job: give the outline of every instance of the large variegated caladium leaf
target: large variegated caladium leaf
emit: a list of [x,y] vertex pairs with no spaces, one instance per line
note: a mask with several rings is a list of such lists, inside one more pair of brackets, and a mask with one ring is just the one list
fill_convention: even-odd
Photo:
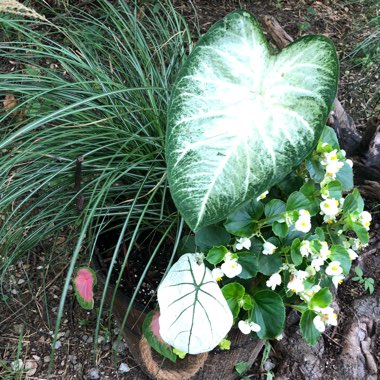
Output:
[[211,272],[202,262],[198,262],[195,254],[184,254],[172,267],[158,289],[157,296],[160,309],[159,323],[161,336],[163,340],[177,349],[190,354],[197,354],[209,351],[216,347],[231,329],[233,322],[233,317],[229,307],[218,285],[212,276]]
[[281,180],[305,159],[316,144],[330,112],[337,88],[338,64],[335,48],[330,40],[323,36],[306,36],[284,48],[278,55],[271,54],[268,44],[255,18],[245,11],[235,11],[215,24],[201,39],[189,57],[180,74],[173,92],[168,116],[167,153],[168,177],[172,196],[179,211],[193,230],[221,221],[245,201],[260,194]]

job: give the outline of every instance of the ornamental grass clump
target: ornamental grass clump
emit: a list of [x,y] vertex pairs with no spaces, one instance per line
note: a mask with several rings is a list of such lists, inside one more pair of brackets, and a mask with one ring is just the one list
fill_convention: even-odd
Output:
[[[58,329],[67,292],[75,269],[89,264],[97,248],[99,236],[105,233],[113,233],[116,239],[105,289],[109,282],[114,263],[122,245],[125,249],[121,274],[138,239],[156,234],[160,237],[150,255],[154,257],[169,235],[171,241],[178,242],[177,231],[180,222],[167,188],[164,149],[167,111],[170,89],[191,45],[190,33],[186,23],[173,7],[170,1],[155,6],[147,4],[142,8],[126,2],[99,1],[86,5],[85,10],[69,5],[60,13],[42,2],[34,2],[36,9],[50,21],[32,20],[18,16],[0,13],[0,21],[4,36],[1,47],[1,58],[6,62],[13,62],[12,71],[0,73],[0,94],[12,100],[0,116],[0,237],[1,257],[0,262],[2,285],[6,284],[7,269],[19,259],[27,260],[44,254],[46,269],[61,260],[69,264],[57,321]],[[78,289],[91,289],[88,277]],[[98,307],[101,316],[105,298],[105,292]],[[88,293],[83,299],[91,306],[91,298]],[[142,285],[140,279],[133,299]],[[144,270],[144,276],[149,269],[149,264]],[[101,326],[98,318],[97,332]]]
[[234,325],[244,334],[252,334],[261,339],[280,339],[284,332],[286,308],[293,308],[301,313],[300,327],[303,338],[313,346],[328,326],[337,324],[337,315],[332,306],[333,298],[331,287],[337,288],[349,271],[358,251],[368,243],[368,234],[371,218],[357,189],[353,189],[352,161],[346,158],[333,130],[325,125],[337,91],[338,62],[334,46],[328,38],[320,36],[306,36],[273,54],[255,18],[246,11],[235,11],[214,25],[198,43],[179,74],[171,99],[168,120],[166,154],[170,191],[181,215],[194,232],[183,238],[182,255],[170,270],[158,289],[160,335],[166,350],[169,345],[183,352],[194,354],[209,351],[226,339],[226,335]]

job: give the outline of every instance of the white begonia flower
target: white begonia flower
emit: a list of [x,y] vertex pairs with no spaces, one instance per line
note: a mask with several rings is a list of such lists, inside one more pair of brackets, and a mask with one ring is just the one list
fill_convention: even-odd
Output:
[[353,239],[351,246],[352,249],[356,251],[360,249],[361,247],[361,243],[359,239],[357,238],[355,239]]
[[323,159],[321,160],[321,164],[326,166],[327,165],[330,163],[334,162],[339,161],[337,154],[337,150],[335,149],[330,152],[325,152],[323,155]]
[[322,214],[332,216],[336,216],[340,211],[339,207],[338,209],[339,203],[337,200],[333,199],[326,199],[320,203],[320,207]]
[[370,224],[372,220],[372,218],[371,214],[367,211],[363,211],[359,216],[359,219],[362,224],[366,229],[367,230],[369,230]]
[[310,241],[306,240],[305,240],[301,242],[300,247],[300,252],[302,256],[303,257],[307,257],[312,253],[310,245]]
[[341,197],[343,198],[340,198],[339,203],[340,208],[344,208],[343,207],[345,200],[345,198]]
[[241,332],[246,335],[250,333],[251,332],[251,328],[250,327],[249,322],[242,320],[241,319],[238,323],[238,327]]
[[321,248],[319,252],[319,256],[325,260],[329,256],[331,252],[326,241],[322,241],[321,244]]
[[320,267],[323,266],[325,259],[321,258],[322,257],[318,257],[314,259],[313,259],[310,265],[313,268],[318,272],[320,271]]
[[266,197],[269,192],[270,191],[266,191],[264,192],[255,199],[258,201],[259,201],[266,198]]
[[259,332],[261,329],[260,325],[255,323],[256,322],[250,322],[250,325],[251,331],[255,332]]
[[292,291],[296,293],[300,293],[304,291],[304,286],[303,281],[310,275],[305,271],[298,270],[300,271],[295,271],[292,276],[291,279],[287,285],[287,288]]
[[342,274],[343,272],[343,270],[339,261],[334,261],[330,262],[325,271],[327,275],[332,276],[337,276]]
[[336,216],[326,215],[324,215],[323,220],[323,222],[327,224],[331,224],[335,222],[336,222]]
[[304,280],[309,277],[309,273],[305,272],[307,271],[297,270],[296,273],[296,275],[299,279]]
[[321,196],[323,200],[324,198],[324,200],[329,198],[329,192],[327,188],[323,188],[321,191]]
[[337,326],[337,315],[332,307],[328,307],[322,308],[316,307],[313,309],[319,313],[320,313],[322,321],[326,324],[330,325]]
[[336,173],[344,166],[344,163],[340,161],[335,161],[328,163],[328,165],[326,167],[326,177],[333,179],[337,178],[336,177]]
[[287,288],[291,291],[295,293],[300,293],[304,291],[304,289],[303,280],[300,279],[295,276],[289,281],[288,285],[287,283]]
[[263,245],[263,252],[261,252],[265,255],[272,255],[278,247],[269,242],[265,242]]
[[322,288],[317,284],[317,285],[312,286],[311,288],[301,293],[301,297],[306,301],[309,302],[314,295],[315,294]]
[[276,286],[280,285],[282,281],[282,279],[280,273],[274,273],[276,274],[272,274],[270,277],[266,282],[266,286],[272,289],[273,290],[275,290]]
[[323,332],[325,331],[325,327],[326,325],[330,325],[337,326],[337,315],[331,307],[321,308],[315,307],[314,310],[320,314],[313,319],[313,323],[315,327],[318,331]]
[[352,261],[358,258],[358,254],[352,249],[348,248],[350,249],[347,249],[351,262]]
[[316,315],[318,316],[314,317],[313,322],[314,326],[319,332],[323,333],[325,330],[325,324],[320,315]]
[[225,275],[229,278],[232,278],[237,276],[241,273],[242,269],[242,267],[238,262],[236,259],[228,259],[221,265],[221,269]]
[[295,224],[295,229],[298,231],[304,232],[305,233],[309,232],[311,228],[310,215],[309,211],[302,209],[299,212],[299,217]]
[[241,238],[237,239],[237,241],[235,245],[236,250],[240,250],[244,249],[244,248],[249,250],[251,246],[251,240],[248,238],[242,237],[244,238]]
[[346,162],[352,169],[353,165],[353,161],[350,159],[346,159],[345,163]]
[[337,275],[332,277],[332,281],[336,289],[337,287],[338,289],[338,285],[342,284],[343,280],[345,276],[343,274],[341,275]]
[[212,275],[215,281],[219,282],[220,281],[221,281],[224,275],[224,273],[221,268],[214,268],[212,271]]
[[238,323],[238,327],[241,332],[246,335],[250,333],[251,331],[255,332],[259,332],[261,329],[261,327],[257,324],[252,321],[250,321],[240,320]]

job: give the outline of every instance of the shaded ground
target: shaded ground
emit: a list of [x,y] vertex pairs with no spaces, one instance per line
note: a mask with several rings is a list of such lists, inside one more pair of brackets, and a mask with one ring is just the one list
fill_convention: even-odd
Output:
[[[51,378],[58,379],[145,379],[129,354],[124,343],[115,341],[118,329],[112,317],[104,314],[95,352],[93,333],[96,321],[96,310],[85,312],[75,302],[72,289],[69,293],[54,359],[50,358],[53,331],[67,264],[61,257],[58,246],[55,258],[44,257],[44,248],[27,264],[20,263],[10,268],[0,297],[0,379],[47,379],[49,364],[54,360],[54,367]],[[347,1],[240,1],[240,5],[258,16],[268,14],[274,16],[292,37],[316,33],[328,35],[335,41],[342,63],[342,73],[339,94],[340,99],[359,127],[365,128],[368,118],[379,112],[375,105],[376,74],[372,83],[365,82],[360,67],[352,68],[352,62],[346,59],[347,53],[369,33],[369,28],[362,26],[367,24],[366,9],[359,3],[349,5]],[[339,290],[338,301],[340,307],[339,326],[324,334],[323,351],[316,354],[326,371],[323,375],[325,379],[337,379],[350,378],[338,371],[340,358],[343,349],[349,323],[358,314],[353,306],[355,301],[369,295],[356,283],[349,279]],[[196,26],[198,22],[194,15],[194,10],[199,18],[199,25],[202,32],[206,31],[216,19],[239,7],[239,1],[189,1],[175,0],[175,6]],[[308,367],[301,361],[294,360],[286,350],[279,342],[265,366],[284,379],[313,379],[313,366]],[[377,203],[368,204],[375,219],[372,226],[370,245],[365,249],[359,262],[365,272],[365,276],[375,278],[375,282],[379,283],[380,249],[380,207]],[[252,379],[265,378],[265,371],[259,369],[258,365],[249,373]],[[29,375],[14,370],[18,359],[25,365],[30,367]],[[0,61],[3,70],[11,69],[13,63]],[[122,373],[123,365],[129,365],[130,371]],[[378,339],[376,353],[380,352]],[[378,287],[374,294],[380,295]]]

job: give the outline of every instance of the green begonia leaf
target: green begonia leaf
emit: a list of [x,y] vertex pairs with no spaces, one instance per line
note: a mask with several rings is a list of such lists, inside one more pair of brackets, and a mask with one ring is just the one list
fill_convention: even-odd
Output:
[[242,271],[239,275],[238,277],[243,279],[247,279],[255,277],[257,273],[258,269],[258,255],[251,252],[239,252],[238,255],[238,261],[239,263],[242,267]]
[[312,158],[306,160],[306,167],[309,173],[311,178],[318,183],[322,181],[325,175],[325,170],[321,163],[319,158],[315,158],[315,160],[312,156]]
[[278,272],[282,264],[282,260],[281,255],[276,253],[271,255],[265,255],[261,253],[259,256],[258,263],[258,272],[268,276]]
[[317,314],[311,310],[307,310],[302,314],[300,324],[301,331],[302,335],[306,341],[309,345],[314,346],[317,342],[321,335],[321,331],[320,333],[315,327],[313,321]]
[[295,266],[299,266],[302,263],[303,259],[303,258],[300,252],[300,246],[301,242],[299,238],[294,239],[291,246],[291,258]]
[[317,148],[317,152],[324,152],[326,151],[322,149],[324,144],[328,144],[331,148],[331,149],[327,151],[331,151],[335,149],[340,149],[339,142],[337,136],[335,132],[332,127],[325,126],[324,130],[323,131],[319,142]]
[[252,314],[252,320],[256,323],[260,325],[261,329],[257,334],[260,339],[274,339],[283,332],[285,320],[285,307],[282,299],[276,292],[269,290],[262,290],[255,293],[253,297],[254,301],[254,308]]
[[321,241],[325,241],[325,234],[322,228],[321,227],[317,227],[314,232],[318,237],[319,240]]
[[215,246],[225,246],[229,244],[231,237],[228,232],[226,232],[224,228],[220,226],[216,226],[212,225],[214,226],[209,226],[205,227],[198,231],[195,235],[195,242],[197,247],[204,251],[208,251],[211,248]]
[[272,229],[275,235],[281,238],[285,238],[288,233],[289,229],[286,223],[280,223],[276,221],[274,221],[272,225]]
[[244,301],[245,289],[242,285],[236,282],[226,284],[221,290],[225,298],[232,313],[234,318],[238,318],[237,317],[240,311],[241,305],[243,305]]
[[300,189],[299,191],[307,197],[312,197],[314,194],[315,190],[315,186],[313,182],[311,181],[307,181],[309,182],[304,183]]
[[311,203],[309,199],[302,193],[297,191],[298,192],[293,192],[289,197],[286,204],[286,211],[290,211],[299,210],[303,209],[308,210],[310,209]]
[[337,56],[332,42],[324,36],[305,36],[284,48],[279,54],[273,55],[257,20],[246,11],[235,11],[213,25],[196,45],[180,73],[174,88],[169,106],[166,151],[169,185],[174,202],[191,229],[196,230],[223,220],[245,201],[256,197],[283,179],[308,156],[320,137],[336,94],[338,73]]
[[361,242],[363,244],[367,244],[369,241],[369,236],[368,232],[364,226],[361,223],[357,222],[352,222],[350,225],[353,231],[354,231]]
[[336,175],[336,179],[342,184],[342,191],[346,191],[344,192],[350,191],[353,187],[353,171],[351,166],[346,162],[345,162],[342,168],[338,171]]
[[283,213],[285,212],[286,208],[286,204],[282,201],[278,199],[273,199],[265,205],[264,211],[266,219],[267,219],[266,223],[273,223],[274,221],[283,222],[284,222],[284,217]]
[[340,264],[343,270],[343,274],[346,275],[349,273],[351,266],[351,261],[349,255],[347,251],[343,246],[337,245],[332,245],[330,249],[331,252],[330,257],[331,261],[336,261],[340,262]]
[[222,261],[223,261],[224,258],[228,251],[228,250],[226,247],[222,246],[217,246],[219,247],[214,247],[210,249],[208,253],[206,258],[209,263],[216,265]]
[[316,307],[323,308],[327,307],[331,304],[332,300],[332,295],[328,288],[322,288],[324,289],[320,289],[316,294],[315,293],[309,302],[309,306],[311,310],[312,309]]
[[333,198],[339,201],[342,197],[342,186],[340,182],[338,181],[333,181],[329,183],[328,182],[327,189],[329,192],[329,198]]
[[351,194],[347,195],[344,202],[343,207],[343,215],[346,216],[351,213],[355,213],[356,212],[361,213],[364,209],[364,202],[358,190],[359,189],[354,189]]
[[241,237],[250,237],[253,233],[257,225],[257,221],[259,220],[263,213],[264,207],[261,202],[257,202],[256,200],[251,200],[244,203],[241,207],[231,214],[228,217],[224,225],[227,231],[234,235]]

